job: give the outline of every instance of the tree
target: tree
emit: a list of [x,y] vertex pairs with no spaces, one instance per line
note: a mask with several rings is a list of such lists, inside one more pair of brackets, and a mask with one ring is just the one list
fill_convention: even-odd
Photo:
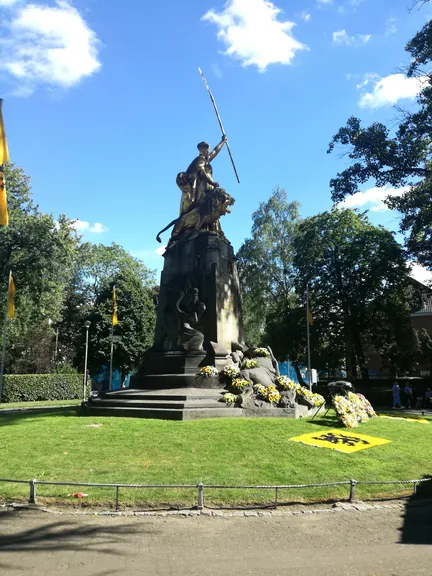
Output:
[[143,283],[142,275],[137,274],[137,269],[127,268],[119,272],[111,279],[106,281],[100,289],[90,318],[92,325],[90,342],[91,352],[90,370],[96,371],[100,369],[101,365],[109,363],[111,343],[111,332],[113,308],[113,287],[115,284],[119,324],[114,329],[114,366],[121,369],[123,380],[127,373],[139,365],[143,352],[152,345],[156,319],[155,307],[153,299],[154,293],[151,286]]
[[114,243],[108,246],[82,243],[77,253],[73,277],[66,298],[65,311],[60,327],[61,340],[64,345],[71,346],[76,350],[75,364],[80,367],[84,361],[84,322],[88,320],[92,321],[90,332],[91,351],[90,358],[90,368],[94,371],[98,371],[102,364],[109,362],[110,334],[112,307],[112,286],[115,284],[118,296],[120,325],[115,331],[123,335],[116,347],[116,361],[127,369],[136,364],[136,360],[148,345],[153,334],[154,316],[153,293],[155,282],[153,273],[140,261],[134,258],[122,247]]
[[365,215],[348,209],[341,210],[335,209],[304,220],[299,226],[294,240],[295,254],[294,262],[298,273],[296,280],[296,292],[303,295],[308,283],[313,305],[313,333],[320,335],[317,341],[321,362],[336,363],[345,357],[348,376],[358,377],[357,365],[363,375],[367,378],[367,349],[373,345],[380,351],[395,346],[399,353],[403,350],[409,353],[409,344],[397,328],[411,326],[410,321],[412,287],[408,279],[407,256],[389,231],[380,226],[372,226]]
[[[37,206],[33,203],[29,179],[20,168],[8,163],[5,167],[5,175],[8,191],[9,226],[0,228],[0,279],[6,295],[9,271],[12,270],[17,290],[16,297],[16,319],[9,327],[6,369],[10,371],[24,370],[28,372],[44,371],[52,356],[49,350],[54,335],[52,324],[58,321],[62,316],[65,291],[71,277],[75,253],[79,240],[73,227],[73,222],[63,215],[56,221],[52,215],[42,213]],[[1,299],[0,310],[4,311],[5,299]]]
[[405,47],[412,59],[407,72],[409,77],[418,76],[423,86],[417,98],[418,109],[414,112],[402,112],[402,117],[396,130],[391,130],[380,123],[375,123],[367,128],[362,127],[360,120],[354,117],[350,118],[345,126],[338,131],[330,143],[328,153],[332,152],[338,144],[348,150],[347,155],[354,163],[330,181],[333,201],[340,202],[347,196],[359,192],[359,186],[371,180],[379,187],[389,186],[407,189],[401,195],[387,198],[386,202],[390,208],[399,210],[402,215],[400,226],[401,231],[407,234],[406,245],[411,255],[424,265],[432,269],[432,157],[431,153],[432,113],[432,74],[422,70],[432,62],[432,21],[429,21]]
[[268,201],[260,204],[259,209],[253,214],[252,237],[244,242],[237,254],[240,283],[242,290],[246,341],[251,344],[257,345],[261,342],[266,331],[268,318],[279,314],[294,303],[293,283],[294,275],[292,242],[299,219],[299,202],[288,202],[286,192],[278,187],[272,194]]

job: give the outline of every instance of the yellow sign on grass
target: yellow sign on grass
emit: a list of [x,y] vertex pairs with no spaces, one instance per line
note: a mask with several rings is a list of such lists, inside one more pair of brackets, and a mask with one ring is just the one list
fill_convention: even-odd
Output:
[[423,424],[429,424],[429,421],[425,419],[421,418],[404,417],[385,415],[379,415],[380,418],[383,418],[395,420],[404,420],[412,422],[415,422]]
[[362,434],[349,430],[333,429],[306,434],[289,439],[293,441],[319,447],[328,448],[346,453],[351,453],[389,443],[392,441]]

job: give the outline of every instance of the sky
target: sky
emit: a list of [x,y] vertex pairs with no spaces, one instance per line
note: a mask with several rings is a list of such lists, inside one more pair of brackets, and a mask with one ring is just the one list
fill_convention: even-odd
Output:
[[[11,159],[31,177],[34,198],[43,211],[72,217],[85,241],[120,244],[154,270],[162,270],[161,246],[155,241],[156,233],[178,215],[181,192],[175,183],[177,172],[184,171],[197,154],[196,144],[204,139],[214,147],[222,137],[213,109],[197,69],[201,67],[215,96],[241,180],[238,185],[226,149],[213,161],[214,177],[237,200],[232,212],[220,222],[235,251],[250,234],[253,213],[278,185],[286,190],[289,200],[300,200],[303,218],[331,208],[329,180],[347,166],[347,160],[326,152],[330,139],[352,114],[360,117],[366,126],[374,122],[393,123],[396,113],[394,106],[413,107],[419,88],[418,80],[406,78],[403,71],[409,60],[403,46],[432,17],[432,4],[410,12],[408,0],[202,0],[151,2],[139,0],[74,0],[0,0],[0,91]],[[399,216],[381,203],[386,194],[402,194],[403,190],[377,189],[370,182],[357,195],[347,199],[344,205],[369,211],[371,221],[397,231]],[[420,268],[415,269],[418,279],[427,278]]]

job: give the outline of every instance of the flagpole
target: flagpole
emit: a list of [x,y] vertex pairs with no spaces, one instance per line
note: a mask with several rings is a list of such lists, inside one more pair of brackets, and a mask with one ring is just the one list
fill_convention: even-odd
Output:
[[312,391],[312,383],[311,360],[310,336],[309,311],[309,289],[307,285],[306,300],[306,313],[307,335],[307,345],[308,367],[308,380],[309,390]]
[[7,331],[8,321],[8,314],[9,292],[11,274],[11,270],[9,276],[7,297],[5,315],[4,321],[3,338],[2,351],[0,371],[0,402],[1,404],[2,391],[3,387],[4,371],[4,366],[6,346]]

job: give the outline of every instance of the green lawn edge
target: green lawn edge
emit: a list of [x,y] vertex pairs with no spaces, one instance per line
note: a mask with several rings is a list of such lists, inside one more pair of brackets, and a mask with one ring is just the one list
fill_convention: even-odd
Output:
[[[432,466],[429,455],[432,436],[432,425],[403,420],[375,418],[357,429],[361,433],[390,440],[391,444],[351,454],[342,453],[292,442],[289,438],[310,432],[323,431],[339,427],[334,414],[315,419],[220,419],[184,422],[104,417],[81,417],[75,409],[66,411],[8,414],[0,415],[0,477],[9,479],[102,483],[151,484],[206,484],[246,486],[300,484],[346,481],[352,479],[382,481],[421,479],[432,475]],[[135,490],[120,488],[120,502],[122,506],[167,506],[190,507],[196,505],[197,489],[161,489]],[[84,505],[113,507],[116,489],[37,485],[39,502],[54,503],[76,502],[68,494],[81,491],[87,494]],[[210,506],[270,506],[274,499],[274,491],[249,489],[227,490],[205,488],[205,505]],[[348,499],[349,486],[280,490],[278,497],[281,502],[315,502]],[[356,486],[356,498],[365,499],[405,496],[413,490],[411,486],[360,486]],[[0,483],[0,498],[6,501],[28,499],[29,485]]]

